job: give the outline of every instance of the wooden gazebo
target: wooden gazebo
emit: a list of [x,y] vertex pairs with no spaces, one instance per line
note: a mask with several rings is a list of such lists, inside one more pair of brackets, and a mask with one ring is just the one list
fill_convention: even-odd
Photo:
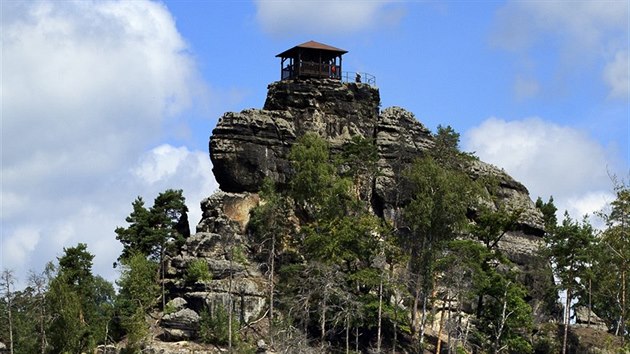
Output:
[[342,65],[342,55],[348,51],[313,41],[309,41],[289,49],[275,56],[281,58],[281,80],[295,79],[300,78],[324,78],[341,79]]

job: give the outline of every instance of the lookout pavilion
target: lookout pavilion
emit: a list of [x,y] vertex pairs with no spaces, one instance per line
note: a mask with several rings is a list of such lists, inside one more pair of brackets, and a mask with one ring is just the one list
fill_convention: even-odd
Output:
[[275,56],[281,58],[281,80],[309,78],[322,78],[341,79],[342,67],[342,55],[348,51],[313,41],[308,41],[287,50]]

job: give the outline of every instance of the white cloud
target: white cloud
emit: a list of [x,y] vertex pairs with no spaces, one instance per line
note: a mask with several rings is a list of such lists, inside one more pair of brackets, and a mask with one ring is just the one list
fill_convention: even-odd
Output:
[[611,187],[608,171],[616,168],[614,158],[602,146],[589,136],[570,127],[562,126],[537,118],[528,118],[520,120],[508,121],[496,118],[489,118],[476,127],[464,133],[463,144],[466,150],[474,151],[482,160],[504,168],[509,174],[528,188],[533,199],[540,196],[546,201],[549,196],[553,196],[561,218],[565,210],[569,211],[574,218],[580,218],[585,214],[590,214],[601,209],[605,203],[612,200]]
[[6,262],[6,264],[15,264],[23,261],[36,246],[40,238],[40,230],[33,227],[27,227],[21,227],[17,229],[2,242],[2,262]]
[[[533,60],[537,55],[535,51],[537,46],[546,46],[558,52],[560,62],[556,74],[564,75],[571,71],[578,73],[584,66],[598,67],[602,61],[608,68],[613,64],[613,69],[606,69],[605,82],[611,87],[611,97],[619,97],[615,90],[622,86],[627,90],[628,82],[627,66],[628,62],[626,54],[626,70],[614,64],[623,59],[618,56],[628,50],[629,3],[625,1],[575,1],[549,0],[547,1],[510,1],[497,12],[496,23],[491,37],[492,43],[501,48],[518,52],[520,59]],[[627,98],[624,94],[621,98]]]
[[326,34],[355,32],[380,26],[397,24],[403,15],[402,8],[387,6],[393,2],[389,0],[361,1],[357,0],[320,1],[308,0],[256,0],[257,11],[256,16],[258,21],[266,32],[276,35],[290,35],[298,33],[313,34]]
[[139,193],[150,203],[157,194],[167,188],[183,189],[189,206],[193,225],[198,221],[200,200],[216,188],[207,153],[166,145],[148,151],[164,134],[164,127],[171,125],[196,101],[198,92],[204,89],[195,64],[165,5],[141,0],[131,2],[113,1],[3,2],[1,39],[3,47],[1,94],[2,105],[2,164],[1,267],[19,270],[23,282],[29,269],[39,270],[62,253],[62,249],[84,241],[95,255],[94,270],[112,280],[116,275],[111,266],[121,250],[113,231],[116,226],[124,226],[124,219],[131,210],[131,202]]
[[185,147],[176,148],[169,145],[162,145],[153,149],[149,155],[144,157],[139,167],[134,170],[135,174],[144,180],[149,184],[153,184],[158,181],[173,175],[182,161],[189,153],[187,148]]
[[610,97],[615,98],[628,99],[630,94],[630,57],[627,51],[619,51],[615,56],[614,60],[606,65],[603,75],[604,80],[608,85],[610,89]]
[[151,150],[142,156],[138,165],[131,171],[138,183],[144,186],[144,190],[151,193],[144,198],[148,205],[158,193],[168,189],[183,189],[189,210],[189,220],[191,224],[191,231],[195,232],[194,228],[201,218],[201,211],[198,203],[218,188],[212,172],[212,168],[208,154],[200,151],[191,151],[185,147],[176,147],[166,144]]

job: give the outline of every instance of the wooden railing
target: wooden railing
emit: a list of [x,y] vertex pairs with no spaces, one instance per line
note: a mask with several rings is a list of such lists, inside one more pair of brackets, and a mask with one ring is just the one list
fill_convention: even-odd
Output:
[[[345,71],[340,74],[339,66],[331,65],[327,63],[321,64],[314,62],[308,62],[304,61],[299,67],[299,71],[294,70],[294,66],[287,66],[282,71],[282,80],[293,79],[298,78],[298,72],[300,77],[330,78],[339,79],[343,82],[352,83],[350,82],[367,84],[372,86],[376,86],[376,77],[371,74],[363,72],[357,72]],[[333,66],[335,67],[333,72]]]
[[293,79],[299,76],[302,77],[329,78],[341,79],[339,66],[326,63],[321,64],[317,62],[304,61],[299,63],[299,67],[293,66],[288,66],[282,69],[282,80],[289,79]]

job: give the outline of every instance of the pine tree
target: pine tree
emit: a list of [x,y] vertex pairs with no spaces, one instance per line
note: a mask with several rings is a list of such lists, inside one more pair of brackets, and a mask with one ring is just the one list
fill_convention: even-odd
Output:
[[137,253],[141,253],[146,257],[158,261],[162,289],[162,309],[166,302],[164,285],[165,261],[166,252],[169,245],[181,245],[190,234],[187,214],[188,210],[182,190],[168,189],[157,196],[154,201],[154,205],[149,209],[144,206],[144,202],[140,196],[132,203],[133,211],[125,220],[130,224],[127,228],[119,227],[115,228],[116,237],[123,245],[122,255],[118,258],[119,262]]
[[86,244],[79,243],[76,247],[64,248],[64,255],[58,258],[58,265],[55,276],[51,280],[45,301],[50,305],[50,314],[52,320],[47,331],[50,335],[50,344],[55,352],[67,352],[78,353],[92,349],[99,342],[104,339],[105,328],[110,319],[112,302],[114,293],[113,286],[103,279],[92,274],[92,261],[95,256],[88,252]]
[[566,211],[562,224],[556,227],[551,234],[547,235],[546,240],[549,255],[553,265],[554,274],[559,280],[559,285],[561,289],[566,291],[564,324],[563,353],[567,353],[567,341],[570,311],[570,305],[577,287],[579,287],[578,278],[583,277],[590,264],[592,263],[591,250],[595,242],[594,230],[585,217],[582,223],[572,220]]

